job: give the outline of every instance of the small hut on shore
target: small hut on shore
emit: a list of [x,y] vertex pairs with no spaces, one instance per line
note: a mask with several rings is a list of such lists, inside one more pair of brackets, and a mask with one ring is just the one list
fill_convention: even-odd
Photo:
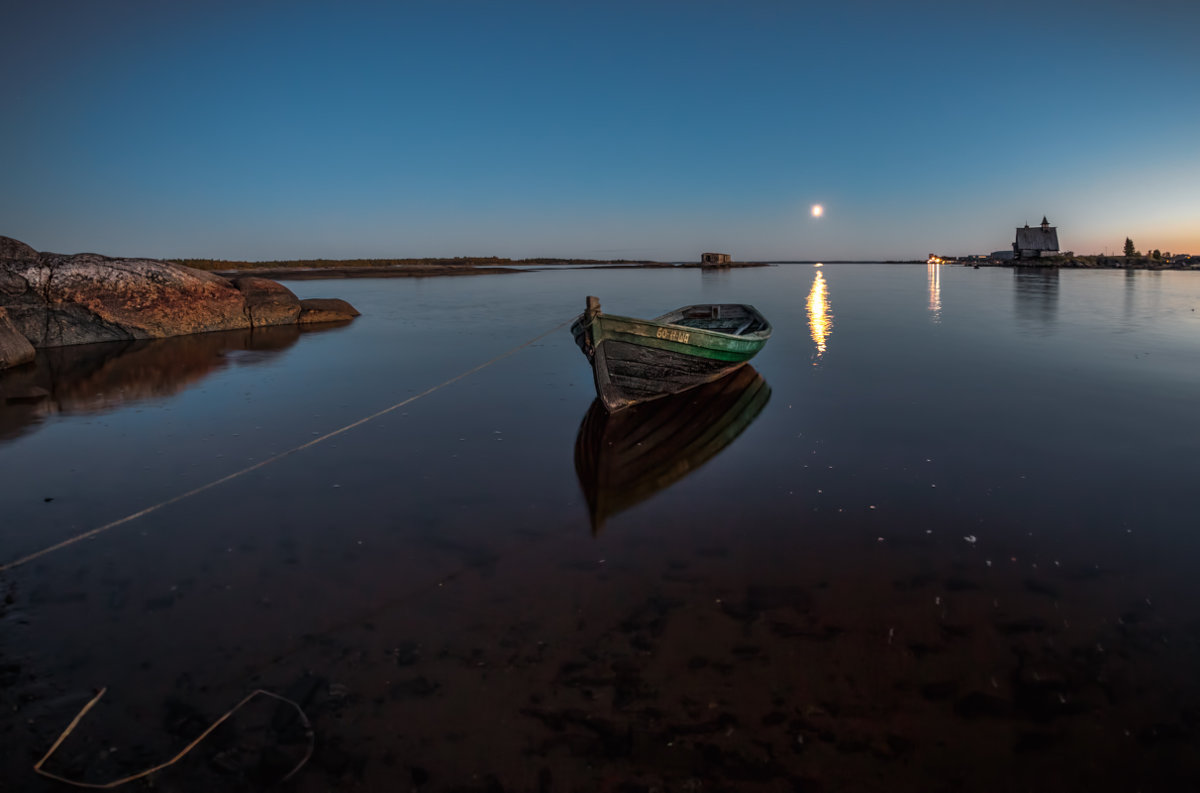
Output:
[[731,263],[731,255],[726,253],[706,252],[701,254],[701,266],[716,266],[727,265]]
[[1039,228],[1032,228],[1027,224],[1022,228],[1017,228],[1015,241],[1012,245],[1015,259],[1031,259],[1054,255],[1059,252],[1059,245],[1057,235],[1057,228],[1049,225],[1046,217],[1044,216]]

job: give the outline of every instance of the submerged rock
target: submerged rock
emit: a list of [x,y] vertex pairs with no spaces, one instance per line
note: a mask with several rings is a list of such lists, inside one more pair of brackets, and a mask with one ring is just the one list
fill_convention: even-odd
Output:
[[[242,277],[232,281],[208,272],[168,262],[143,259],[118,259],[87,253],[68,256],[38,252],[16,240],[0,236],[0,308],[6,308],[12,328],[34,347],[53,347],[107,341],[160,338],[203,332],[289,324],[344,320],[359,315],[346,301],[301,301],[285,286],[260,277]],[[11,361],[7,343],[0,357],[0,369],[20,362],[27,353],[14,341]]]

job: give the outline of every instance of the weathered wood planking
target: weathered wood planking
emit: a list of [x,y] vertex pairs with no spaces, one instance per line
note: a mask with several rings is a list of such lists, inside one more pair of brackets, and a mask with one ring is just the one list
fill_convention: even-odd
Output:
[[687,306],[651,320],[603,314],[597,299],[589,297],[586,311],[571,325],[575,340],[592,364],[597,394],[609,410],[618,410],[633,404],[681,392],[720,378],[749,361],[765,344],[771,333],[770,323],[752,306],[741,304],[708,304]]

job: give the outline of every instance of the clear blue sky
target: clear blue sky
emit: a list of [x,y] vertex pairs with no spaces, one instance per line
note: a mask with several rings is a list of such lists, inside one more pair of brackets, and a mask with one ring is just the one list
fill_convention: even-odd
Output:
[[1064,247],[1084,253],[1118,249],[1128,234],[1140,248],[1200,253],[1200,3],[1194,0],[989,2],[702,2],[264,2],[40,1],[4,4],[0,80],[0,232],[44,250],[138,256],[254,259],[460,255],[694,258],[703,250],[729,251],[741,259],[912,257],[1007,248],[1015,226],[1049,216]]

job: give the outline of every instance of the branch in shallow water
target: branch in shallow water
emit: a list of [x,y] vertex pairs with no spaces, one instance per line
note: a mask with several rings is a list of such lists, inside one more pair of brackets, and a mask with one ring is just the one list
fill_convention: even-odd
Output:
[[110,789],[144,777],[173,765],[198,745],[212,732],[232,715],[258,695],[264,695],[288,704],[295,709],[305,730],[308,745],[303,758],[278,782],[283,782],[295,775],[311,758],[314,748],[314,734],[309,720],[297,703],[287,698],[262,689],[253,691],[213,723],[174,757],[161,764],[127,777],[105,783],[87,783],[68,779],[43,770],[42,767],[77,726],[82,719],[107,691],[106,687],[100,690],[80,711],[46,753],[34,766],[34,771],[42,776],[77,787],[92,789]]

